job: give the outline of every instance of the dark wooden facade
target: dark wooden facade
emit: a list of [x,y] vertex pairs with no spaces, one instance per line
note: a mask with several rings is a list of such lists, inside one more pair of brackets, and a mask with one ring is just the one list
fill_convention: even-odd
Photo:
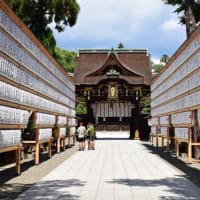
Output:
[[144,138],[149,132],[147,124],[144,115],[141,115],[141,109],[143,108],[145,99],[150,94],[151,72],[150,57],[147,50],[141,49],[83,49],[77,51],[77,57],[74,78],[76,86],[76,98],[77,104],[80,103],[84,104],[87,108],[87,115],[84,119],[86,124],[89,121],[95,121],[96,123],[97,130],[130,130],[130,137],[134,137],[135,130],[139,130],[140,136]]

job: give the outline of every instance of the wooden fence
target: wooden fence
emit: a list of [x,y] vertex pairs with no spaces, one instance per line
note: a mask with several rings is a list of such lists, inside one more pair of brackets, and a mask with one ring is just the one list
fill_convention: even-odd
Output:
[[69,135],[68,128],[76,126],[75,111],[75,86],[73,80],[53,58],[29,30],[15,15],[3,1],[0,5],[0,153],[10,151],[16,151],[16,173],[20,174],[20,150],[22,146],[35,146],[35,164],[39,164],[39,148],[40,144],[47,143],[49,157],[51,157],[51,147],[53,132],[57,131],[57,135],[54,137],[57,142],[57,152],[60,152],[60,142],[65,136]]
[[[179,144],[183,142],[188,144],[188,162],[191,163],[192,161],[192,146],[200,146],[200,135],[199,130],[200,122],[199,117],[200,119],[200,27],[198,27],[196,31],[186,40],[172,57],[168,63],[161,71],[158,75],[153,81],[151,87],[151,105],[152,109],[151,114],[153,122],[155,118],[158,119],[158,124],[153,127],[152,137],[157,137],[161,134],[161,137],[165,137],[169,132],[170,127],[174,128],[176,144],[176,155],[179,156]],[[167,143],[169,143],[170,137],[167,136]],[[154,129],[156,126],[156,132]]]

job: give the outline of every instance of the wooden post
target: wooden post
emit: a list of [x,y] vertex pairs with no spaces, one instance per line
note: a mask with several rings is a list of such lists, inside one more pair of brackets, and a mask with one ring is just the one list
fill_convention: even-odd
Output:
[[175,143],[176,149],[175,147],[176,151],[176,156],[178,159],[179,155],[179,142],[177,138],[175,141]]
[[166,150],[169,151],[169,138],[170,140],[169,131],[169,127],[167,127],[167,145]]
[[21,145],[19,144],[17,149],[16,150],[16,174],[19,175],[20,173],[20,162],[21,156],[20,155],[21,149]]
[[63,149],[65,152],[66,147],[65,140],[65,136],[62,140]]
[[36,128],[35,133],[36,144],[35,147],[35,164],[38,165],[39,163],[39,156],[40,150],[39,135],[39,130],[37,129]]
[[60,143],[61,139],[60,141],[60,135],[59,135],[56,142],[57,144],[56,145],[57,149],[57,153],[60,153]]
[[188,163],[191,164],[192,162],[192,128],[189,128],[188,131]]
[[12,151],[15,151],[15,156],[16,160],[15,158],[16,168],[16,174],[19,175],[20,173],[20,158],[21,144],[16,145],[3,147],[0,148],[0,153]]
[[158,131],[156,134],[156,147],[158,147]]
[[48,144],[48,156],[50,159],[52,154],[51,153],[51,139],[49,139]]
[[161,136],[161,146],[162,150],[164,147],[164,138],[165,137]]
[[70,137],[71,137],[69,132],[68,139],[68,145],[70,148]]
[[77,136],[73,135],[73,145],[75,145],[76,141],[76,137]]
[[169,140],[171,143],[171,141],[170,138],[171,140],[170,135],[170,129],[172,128],[171,119],[171,115],[168,116],[168,120],[167,133],[167,151],[169,151]]

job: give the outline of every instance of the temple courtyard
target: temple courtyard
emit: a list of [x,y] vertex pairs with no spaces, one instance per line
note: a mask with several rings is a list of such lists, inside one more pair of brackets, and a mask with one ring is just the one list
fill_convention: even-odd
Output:
[[[100,139],[96,140],[96,149],[92,150],[78,151],[76,146],[71,149],[61,153],[57,156],[62,156],[63,161],[58,166],[51,170],[45,172],[43,177],[34,184],[29,184],[29,188],[20,195],[16,196],[16,200],[37,199],[84,200],[130,200],[184,200],[199,200],[200,196],[200,189],[197,184],[194,184],[195,180],[189,180],[190,174],[186,174],[187,170],[192,172],[194,169],[198,180],[199,169],[190,168],[187,164],[175,158],[170,158],[178,163],[172,163],[164,157],[170,157],[169,153],[166,154],[162,149],[163,155],[154,152],[155,147],[153,147],[147,142],[143,142],[139,140],[132,140],[119,138],[114,140],[110,137],[109,139]],[[21,178],[25,178],[30,179],[35,176],[37,177],[37,167],[39,172],[42,171],[42,164],[44,171],[50,163],[55,158],[54,157],[34,167],[35,173],[26,177],[31,169],[21,173]],[[65,159],[62,155],[68,151],[73,151],[73,153]],[[17,183],[17,179],[20,180],[20,175],[15,181],[15,186]],[[180,170],[181,166],[183,170]],[[178,170],[178,165],[180,165]]]

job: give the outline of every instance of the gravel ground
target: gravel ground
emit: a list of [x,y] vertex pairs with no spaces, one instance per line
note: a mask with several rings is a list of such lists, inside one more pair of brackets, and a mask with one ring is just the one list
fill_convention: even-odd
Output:
[[[48,160],[47,155],[41,156],[40,163],[39,165],[34,165],[34,160],[30,160],[25,162],[22,162],[21,167],[21,173],[20,177],[15,175],[15,166],[11,167],[8,167],[0,172],[0,200],[12,200],[16,198],[19,194],[23,192],[29,188],[47,174],[54,169],[72,155],[78,150],[77,144],[72,147],[65,150],[64,152],[53,154],[52,158]],[[156,148],[149,144],[149,142],[144,142],[143,144],[154,153],[158,154],[161,157],[183,172],[187,178],[200,187],[200,160],[193,160],[193,164],[187,164],[182,160],[176,158],[173,152],[166,152],[160,148]]]

